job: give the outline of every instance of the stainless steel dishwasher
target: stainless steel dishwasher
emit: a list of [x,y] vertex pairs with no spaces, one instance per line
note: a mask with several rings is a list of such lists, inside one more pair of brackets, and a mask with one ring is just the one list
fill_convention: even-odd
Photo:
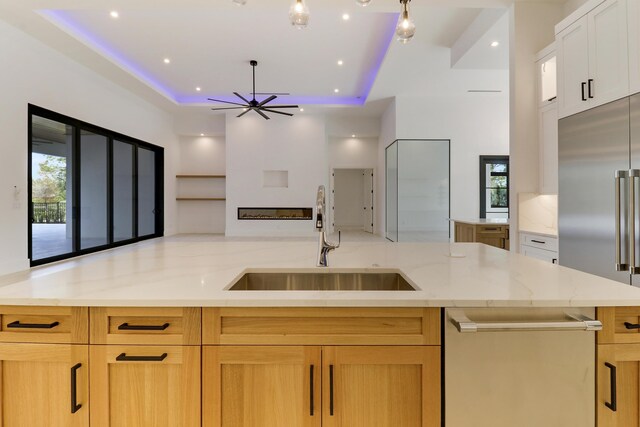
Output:
[[601,325],[594,320],[595,309],[540,309],[528,308],[508,309],[488,308],[484,309],[446,309],[444,330],[445,344],[445,426],[451,427],[595,427],[595,332]]

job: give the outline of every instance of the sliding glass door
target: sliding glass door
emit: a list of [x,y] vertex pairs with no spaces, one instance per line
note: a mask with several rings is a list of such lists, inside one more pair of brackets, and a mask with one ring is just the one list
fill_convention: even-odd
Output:
[[163,149],[35,106],[29,106],[30,130],[29,150],[30,160],[30,204],[29,256],[33,266],[162,235],[163,177]]

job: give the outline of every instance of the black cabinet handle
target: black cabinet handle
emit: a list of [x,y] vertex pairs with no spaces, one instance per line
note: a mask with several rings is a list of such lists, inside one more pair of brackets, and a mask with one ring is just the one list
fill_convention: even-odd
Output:
[[546,101],[550,102],[556,99],[557,97],[555,96],[550,98]]
[[546,242],[545,241],[535,240],[532,239],[531,242],[542,244],[546,244]]
[[58,321],[53,322],[49,324],[40,324],[22,323],[19,321],[15,321],[8,324],[7,325],[8,328],[12,328],[33,329],[51,329],[59,325]]
[[310,416],[314,416],[314,365],[310,365]]
[[80,362],[71,368],[71,413],[73,414],[77,412],[83,405],[77,403],[77,371],[82,365]]
[[617,396],[616,373],[616,366],[613,365],[605,361],[605,366],[610,369],[610,392],[611,402],[605,402],[605,406],[613,411],[617,411]]
[[142,331],[159,330],[166,330],[170,325],[170,323],[165,323],[162,325],[157,326],[151,325],[129,325],[128,323],[124,323],[118,326],[119,331],[120,330],[138,330]]
[[640,324],[635,324],[628,322],[624,322],[624,325],[626,329],[640,329]]
[[163,353],[162,355],[158,356],[127,356],[126,353],[122,353],[116,357],[116,361],[147,361],[152,362],[156,361],[159,362],[164,360],[168,355],[167,353]]
[[330,410],[330,416],[334,416],[334,366],[330,364],[329,369],[329,378],[330,382],[329,387],[330,400],[329,404]]
[[552,264],[557,264],[558,260],[557,258],[553,258],[552,260]]
[[588,98],[593,98],[593,93],[592,95],[593,88],[593,84],[594,80],[592,79],[588,79]]
[[585,95],[586,82],[581,82],[581,89],[582,101],[587,101],[587,99]]

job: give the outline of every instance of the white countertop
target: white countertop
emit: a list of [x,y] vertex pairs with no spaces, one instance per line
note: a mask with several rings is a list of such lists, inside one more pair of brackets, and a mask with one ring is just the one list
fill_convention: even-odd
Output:
[[248,269],[255,271],[315,271],[316,242],[310,240],[298,241],[209,241],[193,238],[169,237],[144,242],[0,278],[0,305],[129,306],[373,306],[494,307],[532,307],[640,305],[640,289],[481,244],[471,243],[424,243],[344,242],[340,248],[329,255],[330,268],[322,270],[397,269],[420,291],[383,292],[379,291],[280,291],[276,292],[223,290]]
[[471,224],[478,225],[509,225],[509,218],[483,218],[461,219],[457,219],[453,218],[449,221]]

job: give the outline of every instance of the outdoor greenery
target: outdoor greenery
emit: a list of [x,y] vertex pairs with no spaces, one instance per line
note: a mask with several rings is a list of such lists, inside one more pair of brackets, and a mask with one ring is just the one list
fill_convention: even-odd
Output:
[[44,161],[39,163],[39,169],[38,178],[32,181],[32,198],[33,202],[41,202],[50,203],[66,201],[66,158],[50,155],[46,155]]

